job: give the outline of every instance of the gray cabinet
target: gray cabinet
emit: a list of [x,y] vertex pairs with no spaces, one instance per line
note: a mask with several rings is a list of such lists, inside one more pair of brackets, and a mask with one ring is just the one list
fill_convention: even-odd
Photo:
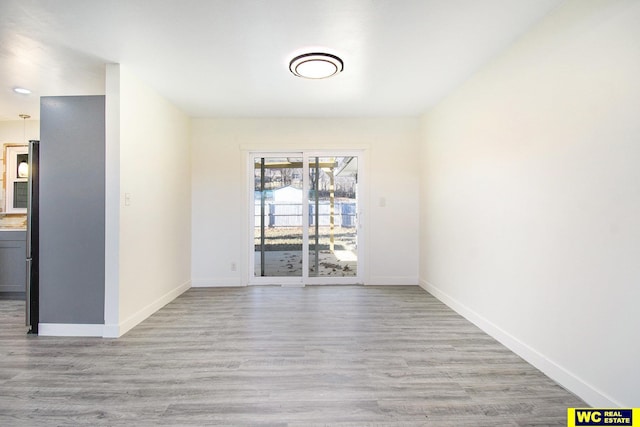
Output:
[[26,280],[26,231],[4,230],[0,230],[0,292],[24,292]]

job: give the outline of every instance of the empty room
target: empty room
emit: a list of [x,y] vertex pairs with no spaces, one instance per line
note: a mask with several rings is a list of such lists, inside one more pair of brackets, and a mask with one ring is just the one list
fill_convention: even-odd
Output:
[[60,0],[53,2],[0,1],[0,180],[0,425],[58,425],[499,426],[637,424],[640,420],[640,326],[636,306],[640,298],[640,5],[637,0],[350,0],[346,1],[238,0]]

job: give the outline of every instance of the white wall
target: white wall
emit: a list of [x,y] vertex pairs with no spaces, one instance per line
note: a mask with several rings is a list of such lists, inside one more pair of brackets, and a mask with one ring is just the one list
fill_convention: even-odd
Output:
[[[114,65],[107,69],[107,115],[119,111],[118,120],[107,122],[108,146],[108,163],[116,160],[110,154],[119,152],[119,176],[107,178],[108,219],[107,224],[108,233],[116,233],[119,225],[119,235],[107,240],[107,247],[117,239],[118,260],[113,259],[113,246],[107,254],[107,287],[114,287],[114,269],[118,271],[117,289],[110,289],[106,295],[110,305],[105,314],[107,322],[118,322],[115,331],[108,325],[113,336],[124,333],[190,287],[191,233],[190,119],[184,114],[138,79],[125,67]],[[119,218],[114,218],[112,193],[110,186],[119,186]],[[113,318],[114,298],[118,301],[117,321]],[[107,173],[118,173],[118,169],[108,164]],[[110,104],[115,98],[119,102],[117,108]],[[119,120],[119,135],[116,128]]]
[[[192,124],[192,222],[194,230],[192,252],[192,278],[194,286],[224,286],[245,284],[248,277],[248,219],[246,197],[246,158],[248,151],[280,149],[284,150],[341,149],[365,149],[367,179],[370,185],[369,203],[366,221],[368,232],[366,237],[368,271],[365,280],[367,284],[417,284],[418,248],[418,164],[416,156],[419,124],[418,119],[193,119]],[[379,197],[386,197],[386,207],[379,207]],[[233,272],[230,267],[232,262],[238,263],[238,271]]]
[[4,121],[0,121],[0,146],[6,143],[18,144],[22,143],[27,144],[28,140],[39,139],[40,129],[40,124],[39,120],[26,119],[26,121],[20,120]]
[[640,296],[640,53],[640,1],[569,1],[424,117],[421,147],[421,238],[420,277],[422,285],[591,404],[599,406],[640,406],[640,339],[640,323],[637,306]]
[[0,121],[0,213],[4,211],[5,190],[4,177],[4,144],[28,144],[28,140],[39,139],[40,128],[39,127],[39,121],[28,119],[24,121],[21,119],[13,121]]

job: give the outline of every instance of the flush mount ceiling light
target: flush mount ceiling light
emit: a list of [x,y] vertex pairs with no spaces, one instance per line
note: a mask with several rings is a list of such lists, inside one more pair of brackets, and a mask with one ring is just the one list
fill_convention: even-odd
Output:
[[330,77],[343,71],[344,66],[342,60],[337,56],[327,53],[316,52],[312,53],[308,53],[296,56],[290,62],[289,69],[295,76],[310,79],[322,79]]
[[16,87],[12,90],[14,90],[14,92],[21,94],[30,94],[31,92],[31,90],[24,88],[20,87]]

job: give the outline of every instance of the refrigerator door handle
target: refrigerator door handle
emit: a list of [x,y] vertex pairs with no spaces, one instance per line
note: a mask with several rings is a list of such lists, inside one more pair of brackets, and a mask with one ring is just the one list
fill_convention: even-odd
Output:
[[26,252],[26,257],[30,259],[32,256],[31,240],[32,234],[32,225],[33,187],[33,173],[30,171],[33,171],[34,153],[34,145],[35,145],[33,141],[29,141],[28,155],[29,167],[29,171],[27,197],[27,209]]
[[32,257],[31,250],[31,223],[31,219],[29,214],[27,214],[27,218],[26,237],[26,258],[29,259]]
[[32,259],[27,257],[26,264],[26,307],[25,326],[31,326],[31,303],[30,305],[31,297],[31,271]]

